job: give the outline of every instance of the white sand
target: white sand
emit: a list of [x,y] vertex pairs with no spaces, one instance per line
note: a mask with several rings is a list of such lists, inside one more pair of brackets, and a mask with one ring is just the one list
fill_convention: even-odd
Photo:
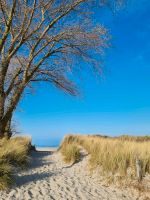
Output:
[[92,175],[90,177],[87,167],[88,156],[86,156],[79,162],[71,166],[64,164],[59,153],[40,152],[32,153],[31,167],[27,170],[16,175],[16,185],[10,190],[6,192],[0,192],[0,200],[32,200],[30,199],[37,200],[134,200],[145,199],[141,197],[137,198],[138,196],[129,189],[123,190],[110,186],[109,187],[105,185],[98,181],[96,176]]
[[53,151],[51,152],[57,151],[58,148],[56,147],[36,147],[36,150],[39,151],[46,151],[44,152],[49,151]]

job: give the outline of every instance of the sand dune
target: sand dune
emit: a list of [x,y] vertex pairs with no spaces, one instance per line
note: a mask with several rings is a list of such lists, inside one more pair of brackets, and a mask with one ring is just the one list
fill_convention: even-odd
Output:
[[114,187],[105,185],[98,181],[97,177],[93,175],[90,175],[87,169],[87,164],[88,156],[86,156],[79,162],[73,165],[67,165],[63,163],[60,154],[56,152],[55,153],[43,152],[36,152],[32,154],[31,165],[29,169],[25,171],[21,172],[17,175],[15,175],[16,180],[16,184],[13,188],[8,191],[4,192],[0,191],[0,199],[3,200],[32,200],[30,199],[37,200],[130,200],[145,199],[141,196],[139,199],[137,193],[133,193],[130,189],[126,189],[122,190]]

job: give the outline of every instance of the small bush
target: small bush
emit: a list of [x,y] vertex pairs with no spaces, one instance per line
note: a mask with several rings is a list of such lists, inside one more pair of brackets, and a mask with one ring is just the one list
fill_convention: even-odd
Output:
[[62,153],[64,161],[67,163],[73,163],[77,162],[80,158],[81,154],[80,155],[80,150],[78,146],[73,144],[69,144],[71,145],[65,145],[61,147],[60,152]]

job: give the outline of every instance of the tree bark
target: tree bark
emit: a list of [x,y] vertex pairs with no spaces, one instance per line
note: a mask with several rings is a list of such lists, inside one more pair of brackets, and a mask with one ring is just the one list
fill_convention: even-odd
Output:
[[11,117],[7,122],[3,123],[5,122],[2,122],[1,132],[0,136],[1,138],[5,137],[10,138],[12,136],[11,125]]
[[11,101],[10,106],[9,108],[8,106],[6,113],[3,113],[3,117],[2,117],[0,122],[1,126],[0,129],[1,127],[0,132],[0,137],[5,137],[10,138],[12,135],[11,124],[13,113],[16,108],[19,101],[25,88],[24,85],[26,83],[23,83],[17,90]]
[[3,121],[4,111],[5,97],[3,86],[3,81],[1,73],[0,74],[0,137],[3,137],[3,133],[4,135],[3,130]]
[[6,137],[9,138],[12,136],[11,125],[12,118],[12,114],[10,114],[8,118],[7,116],[7,120],[6,118],[5,120],[3,116],[0,120],[0,138]]

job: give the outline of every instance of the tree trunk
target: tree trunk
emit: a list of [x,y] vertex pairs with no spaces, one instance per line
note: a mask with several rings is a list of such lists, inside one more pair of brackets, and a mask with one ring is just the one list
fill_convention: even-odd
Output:
[[8,119],[4,121],[4,120],[1,121],[0,132],[0,138],[6,137],[9,138],[12,136],[11,123],[12,119],[12,115],[10,115]]
[[0,73],[0,137],[3,137],[3,133],[4,135],[3,130],[3,123],[4,111],[5,97],[3,87],[2,81],[2,77]]
[[[13,96],[11,100],[10,107],[7,108],[7,111],[4,115],[4,110],[3,110],[3,114],[1,118],[0,119],[0,136],[1,138],[4,137],[10,138],[12,136],[11,123],[14,110],[15,110],[18,103],[24,90],[24,85],[20,85],[20,86],[17,91],[15,95]],[[3,105],[3,109],[4,108],[5,102]],[[1,99],[0,102],[2,102]]]
[[7,68],[9,63],[7,60],[7,62],[3,60],[0,66],[0,137],[4,137],[5,124],[4,121],[5,105],[5,102],[6,98],[4,89],[5,75],[7,71]]
[[0,137],[3,137],[3,129],[2,131],[3,127],[3,121],[2,123],[3,119],[3,103],[2,98],[0,93]]
[[3,131],[4,133],[4,137],[10,138],[12,136],[11,123],[11,117],[7,122],[5,126]]

